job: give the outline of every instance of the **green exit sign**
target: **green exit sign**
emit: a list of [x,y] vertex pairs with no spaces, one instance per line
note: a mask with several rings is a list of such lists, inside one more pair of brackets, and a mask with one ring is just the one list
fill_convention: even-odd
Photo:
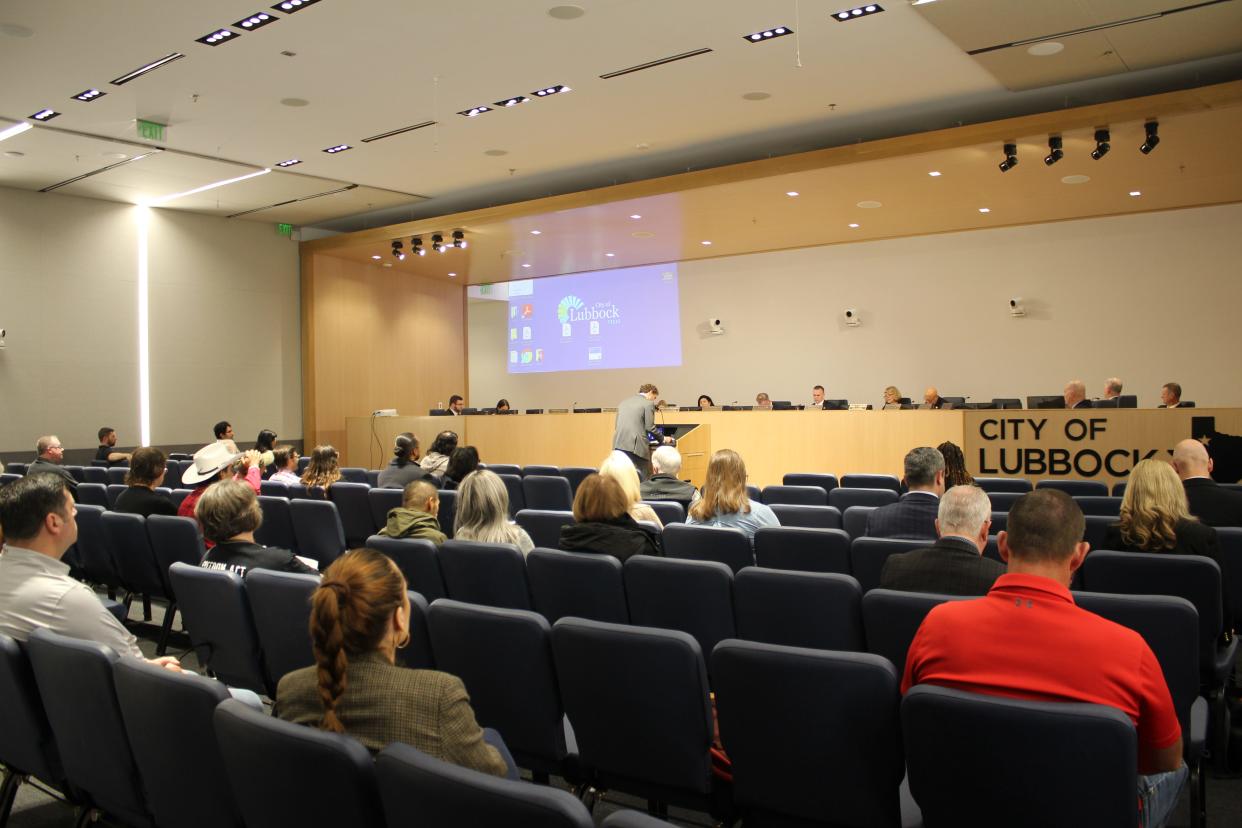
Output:
[[291,236],[293,228],[292,224],[284,223],[277,223],[277,233],[284,236]]
[[143,139],[161,142],[165,140],[165,125],[149,121],[137,119],[137,128],[138,136]]

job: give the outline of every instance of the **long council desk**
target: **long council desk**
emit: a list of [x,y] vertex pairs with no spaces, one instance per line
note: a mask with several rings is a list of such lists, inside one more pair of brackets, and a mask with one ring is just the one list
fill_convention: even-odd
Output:
[[[1217,435],[1242,435],[1242,409],[1092,409],[1086,410],[796,411],[702,412],[695,410],[661,412],[658,418],[670,424],[703,425],[680,443],[687,457],[682,474],[698,484],[710,452],[729,447],[743,455],[752,485],[778,485],[786,472],[885,473],[901,476],[903,455],[912,447],[951,441],[961,446],[974,475],[1098,480],[1109,484],[1125,478],[1138,459],[1166,455],[1183,438]],[[396,434],[413,431],[425,452],[438,432],[448,428],[459,433],[460,443],[477,446],[483,462],[597,467],[610,450],[615,418],[614,413],[441,417],[348,418],[344,464],[376,468],[387,464]]]

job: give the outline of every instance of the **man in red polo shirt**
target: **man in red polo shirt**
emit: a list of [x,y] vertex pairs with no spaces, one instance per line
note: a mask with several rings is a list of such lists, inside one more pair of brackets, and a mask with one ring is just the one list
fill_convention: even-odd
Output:
[[1067,494],[1055,490],[1041,489],[1021,497],[1008,514],[1008,531],[998,534],[999,550],[1009,567],[983,599],[942,604],[932,610],[919,629],[909,649],[902,685],[903,694],[915,684],[926,683],[972,692],[1041,701],[1084,702],[1112,706],[1130,717],[1138,732],[1139,784],[1145,826],[1162,826],[1175,804],[1186,779],[1180,728],[1161,667],[1143,638],[1136,632],[1077,607],[1067,587],[1090,548],[1083,540],[1083,513]]

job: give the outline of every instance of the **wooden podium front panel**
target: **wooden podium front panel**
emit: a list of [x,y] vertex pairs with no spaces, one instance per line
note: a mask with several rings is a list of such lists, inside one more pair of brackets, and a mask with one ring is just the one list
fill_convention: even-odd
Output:
[[[382,469],[390,462],[395,439],[398,434],[409,432],[415,435],[419,441],[421,451],[425,454],[429,449],[436,435],[442,430],[453,430],[459,434],[459,444],[465,445],[463,427],[467,417],[398,416],[394,417],[346,417],[346,446],[337,446],[341,453],[341,465],[374,469]],[[307,446],[305,453],[309,454],[312,447]]]

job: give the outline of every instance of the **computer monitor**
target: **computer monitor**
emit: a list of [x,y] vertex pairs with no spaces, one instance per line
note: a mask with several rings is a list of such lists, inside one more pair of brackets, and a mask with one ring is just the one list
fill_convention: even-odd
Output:
[[848,399],[824,399],[823,410],[848,410],[850,405]]
[[1027,409],[1065,409],[1065,404],[1063,395],[1042,395],[1040,396],[1027,396]]

